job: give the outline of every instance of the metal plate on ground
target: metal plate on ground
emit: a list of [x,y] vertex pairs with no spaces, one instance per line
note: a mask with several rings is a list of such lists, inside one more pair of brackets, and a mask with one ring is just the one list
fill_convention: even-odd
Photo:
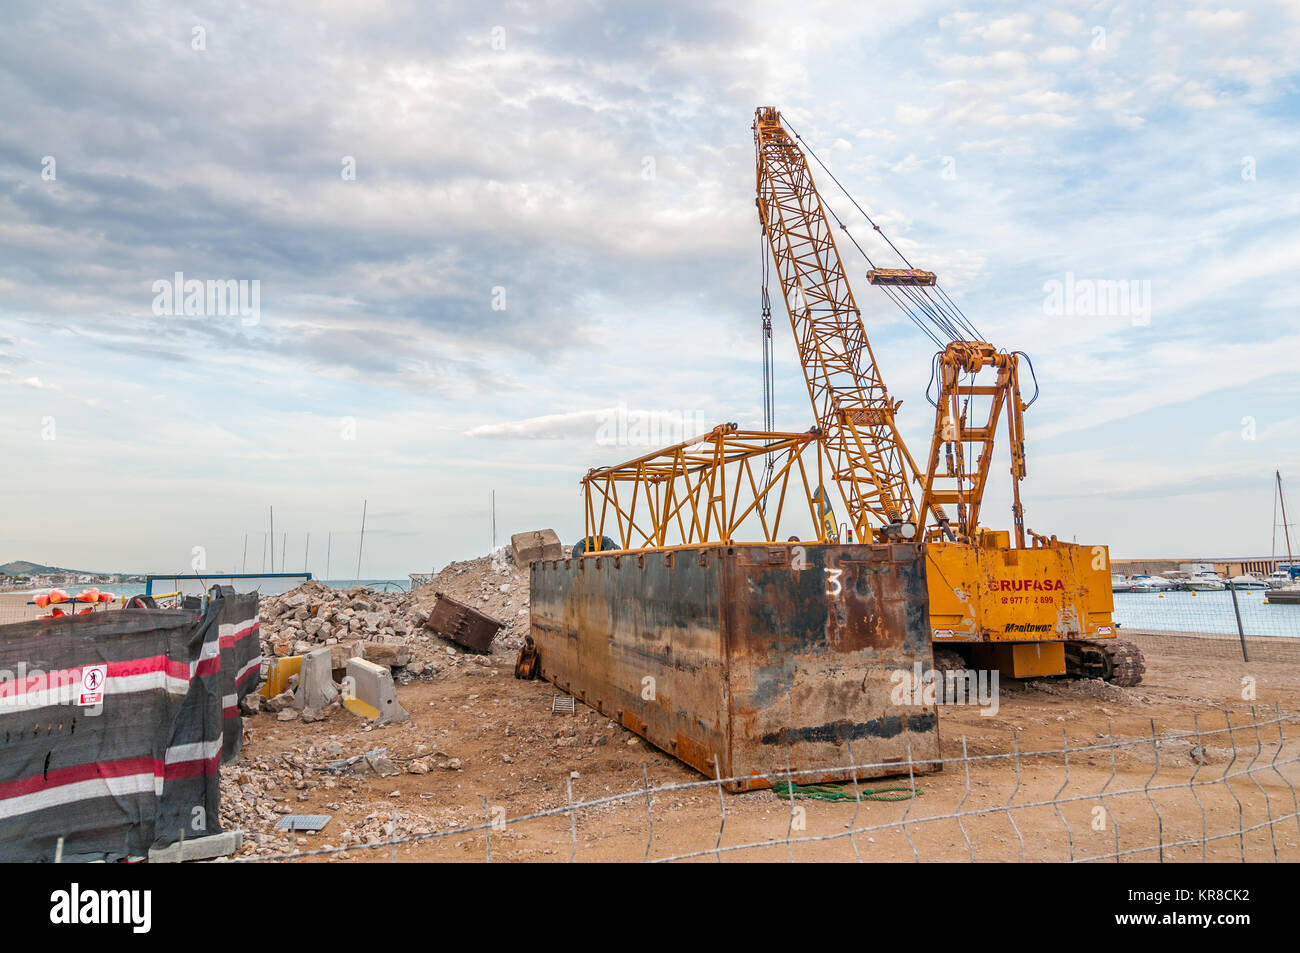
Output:
[[573,697],[565,695],[555,695],[552,699],[552,707],[551,709],[553,713],[562,713],[573,714],[575,710]]
[[277,829],[308,833],[318,832],[324,828],[331,819],[333,815],[285,815],[277,821],[275,826]]

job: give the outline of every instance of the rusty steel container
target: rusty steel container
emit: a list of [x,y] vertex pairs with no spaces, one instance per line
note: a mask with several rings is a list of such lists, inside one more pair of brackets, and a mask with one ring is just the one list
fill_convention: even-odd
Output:
[[504,623],[493,618],[438,591],[438,600],[424,625],[439,635],[475,652],[490,653],[493,639]]
[[913,676],[932,667],[924,552],[918,545],[760,544],[669,549],[534,562],[531,567],[531,626],[544,678],[706,775],[742,779],[729,786],[736,791],[771,786],[761,775],[793,769],[814,772],[794,778],[799,783],[850,780],[847,764],[876,766],[856,773],[861,778],[906,773],[909,755],[918,774],[934,770],[921,762],[939,756],[936,706],[921,704],[922,693],[896,692],[900,671]]

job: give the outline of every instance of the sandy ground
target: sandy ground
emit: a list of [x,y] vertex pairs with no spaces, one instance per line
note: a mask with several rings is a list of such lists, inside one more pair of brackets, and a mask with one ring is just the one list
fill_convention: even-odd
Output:
[[[1300,713],[1300,662],[1244,663],[1152,641],[1147,649],[1147,678],[1138,688],[1120,689],[1094,682],[1004,683],[998,715],[983,718],[978,708],[945,708],[939,721],[944,758],[972,755],[968,774],[961,763],[915,781],[922,794],[903,803],[799,801],[793,808],[770,791],[726,795],[707,784],[652,796],[637,795],[575,812],[530,820],[513,820],[535,812],[566,808],[568,781],[578,802],[704,779],[578,702],[574,715],[551,713],[552,685],[512,678],[513,655],[503,653],[455,678],[419,680],[398,688],[399,699],[413,717],[404,725],[372,729],[344,711],[321,723],[278,722],[272,714],[247,718],[247,744],[238,762],[222,770],[227,783],[257,788],[296,758],[298,775],[284,769],[271,792],[281,810],[333,815],[319,835],[273,835],[270,824],[248,826],[246,857],[340,846],[344,832],[366,831],[383,840],[396,811],[399,835],[411,830],[450,831],[494,816],[509,822],[490,835],[457,833],[396,847],[375,847],[297,861],[484,860],[517,861],[637,861],[750,844],[759,845],[721,853],[723,861],[928,860],[1067,860],[1131,851],[1122,859],[1179,861],[1300,860],[1300,823],[1294,815],[1300,771],[1293,761],[1300,756],[1300,723],[1288,723],[1280,753],[1278,726],[1250,727],[1252,704],[1265,720],[1278,705],[1284,713]],[[396,760],[431,754],[431,772],[380,777],[365,768],[332,776],[320,751],[329,744],[348,757],[381,746]],[[1203,738],[1204,755],[1173,734],[1195,731],[1198,719],[1201,732],[1243,727]],[[1062,745],[1099,747],[1063,758]],[[1113,753],[1106,744],[1142,740]],[[909,782],[863,781],[865,787]]]
[[[0,592],[0,624],[19,622],[35,619],[47,614],[50,610],[27,604],[33,599],[33,593],[29,592]],[[80,604],[70,603],[64,606],[66,611],[73,613],[89,607],[89,604]],[[87,586],[63,587],[71,595],[75,595]],[[107,611],[102,606],[96,605],[93,611]],[[50,590],[46,589],[38,591],[47,592]]]
[[33,598],[30,593],[22,592],[0,592],[0,624],[24,621],[37,617],[47,611],[26,604]]

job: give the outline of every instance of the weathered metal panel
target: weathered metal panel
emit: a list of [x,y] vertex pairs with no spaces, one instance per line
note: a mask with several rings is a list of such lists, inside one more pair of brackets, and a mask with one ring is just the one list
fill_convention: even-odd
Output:
[[[900,763],[923,760],[938,757],[937,709],[891,701],[898,673],[930,668],[928,609],[922,552],[917,546],[718,546],[537,562],[531,569],[531,619],[544,677],[705,774],[737,777],[783,770],[822,770],[799,781],[848,780],[844,765]],[[894,772],[882,768],[859,773],[862,778]],[[759,779],[738,787],[768,786]]]
[[475,652],[484,653],[490,652],[493,639],[504,623],[474,609],[442,593],[437,593],[438,600],[425,623],[426,627],[440,635]]

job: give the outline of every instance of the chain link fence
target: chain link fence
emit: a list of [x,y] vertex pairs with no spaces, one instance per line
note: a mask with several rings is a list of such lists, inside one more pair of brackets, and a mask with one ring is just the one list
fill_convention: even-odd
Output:
[[1222,590],[1118,591],[1114,593],[1114,616],[1120,638],[1129,638],[1143,648],[1203,657],[1258,661],[1300,661],[1300,601],[1290,602],[1287,593],[1272,589],[1240,589],[1231,585]]
[[[653,862],[710,861],[882,861],[1247,862],[1300,860],[1300,716],[1252,709],[1250,717],[1197,714],[1191,730],[1159,731],[1153,721],[1141,736],[1118,736],[1113,729],[1093,743],[1071,745],[1063,731],[1061,747],[1022,751],[1015,735],[1009,752],[976,754],[960,739],[961,756],[883,766],[857,763],[846,743],[845,768],[871,774],[886,766],[898,776],[833,786],[800,784],[808,773],[781,767],[766,776],[776,789],[736,795],[725,790],[731,777],[652,785],[646,773],[641,788],[576,800],[570,779],[565,802],[512,817],[483,798],[482,822],[357,845],[291,851],[278,855],[234,859],[235,863],[265,861],[442,859],[420,848],[453,844],[472,859],[491,862],[527,836],[551,845],[548,859],[573,862],[590,858]],[[757,799],[767,802],[760,823],[737,809]],[[708,794],[715,807],[681,814],[682,803],[701,803]]]

